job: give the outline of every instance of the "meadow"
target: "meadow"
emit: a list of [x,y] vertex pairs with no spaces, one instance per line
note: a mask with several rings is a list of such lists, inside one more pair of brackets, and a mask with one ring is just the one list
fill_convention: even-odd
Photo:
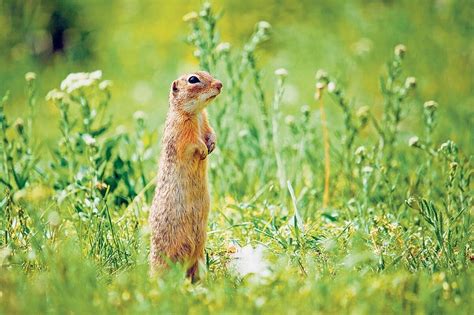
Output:
[[[373,3],[337,1],[327,4],[256,1],[246,15],[245,6],[232,1],[198,7],[179,2],[172,4],[128,7],[110,6],[110,23],[95,33],[96,51],[73,47],[45,62],[45,55],[29,56],[22,45],[3,54],[0,73],[0,314],[179,314],[183,313],[276,314],[470,314],[474,308],[472,168],[473,140],[473,25],[468,19],[473,6],[463,1],[414,3],[406,1]],[[206,69],[224,83],[223,92],[207,110],[218,139],[216,150],[208,157],[211,204],[204,276],[197,284],[186,279],[182,266],[174,265],[164,277],[150,277],[148,261],[150,231],[147,222],[153,193],[168,91],[172,80],[189,69]],[[81,10],[92,20],[109,6],[85,1]],[[166,29],[166,18],[154,24],[153,15],[169,15],[174,22]],[[0,12],[0,23],[4,26],[15,20]],[[12,28],[6,31],[10,43],[14,41]],[[9,42],[2,39],[0,45],[4,49]],[[12,8],[0,0],[3,9]],[[142,43],[127,46],[129,40]],[[112,36],[115,27],[121,36]]]

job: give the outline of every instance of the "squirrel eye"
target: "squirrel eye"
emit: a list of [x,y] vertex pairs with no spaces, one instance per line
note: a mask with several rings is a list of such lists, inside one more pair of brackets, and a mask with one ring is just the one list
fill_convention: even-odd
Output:
[[192,84],[198,83],[201,81],[195,76],[191,76],[190,78],[189,76],[188,82]]

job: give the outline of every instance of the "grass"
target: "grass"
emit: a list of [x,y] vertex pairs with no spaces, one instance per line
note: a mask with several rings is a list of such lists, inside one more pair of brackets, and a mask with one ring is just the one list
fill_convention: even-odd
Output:
[[[197,15],[187,15],[189,30],[188,43],[196,53],[201,68],[214,74],[224,82],[225,91],[208,110],[218,137],[217,150],[208,158],[212,203],[206,250],[207,273],[198,284],[190,284],[180,266],[174,266],[164,278],[149,277],[147,261],[150,234],[147,225],[148,208],[152,200],[161,132],[143,112],[134,113],[132,129],[117,128],[109,114],[114,103],[113,90],[99,72],[70,76],[45,98],[59,113],[54,122],[38,121],[44,95],[38,95],[39,78],[32,74],[26,75],[26,110],[21,118],[15,119],[5,110],[18,103],[6,93],[0,104],[1,144],[0,184],[2,188],[0,218],[0,313],[85,313],[363,313],[468,314],[473,307],[472,237],[472,147],[459,145],[445,135],[437,133],[440,105],[433,101],[420,101],[416,95],[417,84],[404,66],[410,62],[410,50],[399,44],[388,57],[380,79],[378,102],[371,106],[360,106],[356,96],[346,90],[343,79],[321,69],[314,80],[316,98],[289,115],[284,110],[288,73],[284,68],[275,71],[273,88],[268,83],[258,61],[258,48],[270,38],[271,25],[261,21],[239,50],[219,41],[219,18],[206,3]],[[253,274],[242,275],[235,271],[234,252],[248,244],[265,248],[263,260],[249,257],[251,263],[268,266]],[[46,143],[33,128],[38,125],[58,129],[58,137]],[[461,130],[456,136],[465,144],[469,143]],[[322,109],[332,107],[328,123]]]

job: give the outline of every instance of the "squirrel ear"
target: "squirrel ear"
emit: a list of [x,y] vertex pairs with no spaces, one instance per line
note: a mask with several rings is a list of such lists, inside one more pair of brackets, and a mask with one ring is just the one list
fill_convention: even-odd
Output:
[[173,93],[178,92],[178,83],[176,79],[175,81],[173,81],[172,85],[172,89]]

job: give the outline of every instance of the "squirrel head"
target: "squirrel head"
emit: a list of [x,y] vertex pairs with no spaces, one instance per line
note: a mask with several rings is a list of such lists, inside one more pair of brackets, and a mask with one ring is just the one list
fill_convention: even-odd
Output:
[[172,83],[170,93],[170,106],[172,106],[176,109],[191,114],[197,113],[204,109],[220,92],[223,86],[221,82],[213,77],[208,73],[204,71],[199,71],[197,72],[183,75]]

